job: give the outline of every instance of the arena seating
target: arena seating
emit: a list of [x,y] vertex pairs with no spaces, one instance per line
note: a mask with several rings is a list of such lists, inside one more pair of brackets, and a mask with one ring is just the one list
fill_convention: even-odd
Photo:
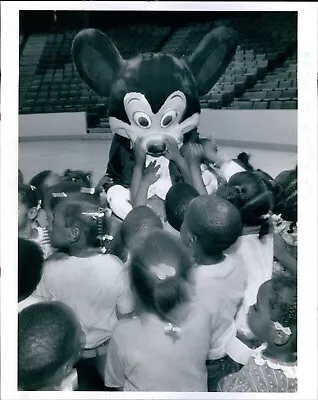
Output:
[[[266,13],[254,18],[245,14],[242,16],[234,17],[227,21],[239,32],[240,44],[234,58],[223,75],[210,91],[200,99],[202,107],[216,109],[226,108],[239,109],[297,109],[297,91],[296,22],[295,14],[284,13]],[[87,112],[87,122],[90,130],[104,132],[110,129],[107,116],[107,100],[95,94],[80,79],[73,65],[70,51],[72,41],[78,30],[58,31],[41,35],[20,36],[20,74],[19,91],[20,99],[19,110],[20,114],[31,113],[41,113],[83,111]],[[129,58],[141,52],[160,51],[183,57],[191,54],[205,34],[212,28],[215,22],[205,22],[173,27],[156,26],[152,24],[131,25],[120,29],[111,29],[105,30],[119,49],[124,58]],[[267,14],[272,15],[266,18]]]
[[290,109],[297,108],[297,72],[296,55],[295,53],[289,57],[278,67],[266,75],[266,77],[260,81],[250,89],[246,90],[242,96],[234,99],[233,108],[245,108],[245,102],[250,100],[253,109]]

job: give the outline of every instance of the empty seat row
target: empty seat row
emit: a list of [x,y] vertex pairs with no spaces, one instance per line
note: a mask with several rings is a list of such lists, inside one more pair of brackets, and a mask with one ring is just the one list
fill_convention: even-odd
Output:
[[297,109],[297,101],[293,100],[291,101],[285,100],[287,101],[239,101],[235,100],[231,105],[230,108],[233,109],[256,109],[260,110],[269,109]]

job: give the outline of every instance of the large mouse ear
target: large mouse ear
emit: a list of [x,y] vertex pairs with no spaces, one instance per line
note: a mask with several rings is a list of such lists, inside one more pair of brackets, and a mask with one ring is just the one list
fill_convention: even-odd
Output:
[[99,31],[94,29],[85,29],[77,34],[73,41],[72,50],[72,55],[74,64],[82,80],[93,90],[101,96],[109,96],[110,90],[115,76],[123,66],[125,62],[115,45],[112,42],[106,35]]
[[222,75],[233,58],[235,54],[238,42],[238,36],[233,29],[221,26],[214,29],[203,38],[196,49],[193,54],[188,57],[187,62],[197,82],[198,92],[199,96],[206,94],[214,85]]

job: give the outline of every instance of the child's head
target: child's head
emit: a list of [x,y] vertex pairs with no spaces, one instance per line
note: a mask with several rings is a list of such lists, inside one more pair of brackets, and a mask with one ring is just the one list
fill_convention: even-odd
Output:
[[195,197],[199,196],[199,193],[195,190],[193,186],[185,183],[177,183],[170,188],[166,196],[165,202],[165,206],[166,218],[169,223],[175,230],[180,231],[184,218],[185,212],[189,204]]
[[43,258],[43,254],[41,248],[34,242],[25,239],[19,238],[18,241],[18,302],[22,301],[30,295],[36,288],[41,278],[42,274]]
[[20,312],[18,316],[18,385],[20,390],[61,390],[62,382],[69,376],[73,369],[74,364],[79,360],[83,343],[83,334],[79,323],[72,310],[62,303],[54,302],[39,303],[31,305]]
[[110,224],[110,209],[101,209],[97,200],[91,194],[77,193],[73,193],[62,199],[54,208],[49,221],[49,228],[52,246],[70,253],[71,248],[100,247],[104,253],[105,249],[106,241],[111,238],[107,236]]
[[237,173],[231,177],[226,186],[219,189],[216,193],[219,196],[227,200],[237,207],[241,214],[243,225],[248,226],[256,226],[261,225],[260,237],[268,232],[268,224],[264,218],[270,210],[273,203],[273,194],[267,187],[262,178],[254,172],[245,171]]
[[274,207],[274,198],[276,198],[276,196],[280,189],[279,185],[276,185],[273,178],[266,172],[260,169],[256,169],[251,165],[249,161],[250,157],[251,156],[244,152],[241,152],[234,161],[244,168],[244,169],[248,171],[252,171],[261,178],[266,185],[269,191],[272,192],[273,196],[272,200],[271,209]]
[[288,175],[285,180],[282,184],[283,189],[281,195],[277,199],[275,210],[275,214],[280,214],[284,220],[293,222],[297,222],[297,170],[292,170]]
[[73,193],[80,193],[82,187],[81,183],[75,182],[60,182],[54,185],[53,185],[44,192],[43,207],[47,213],[53,211],[56,205],[64,198]]
[[254,334],[268,344],[280,347],[285,346],[292,352],[297,352],[297,282],[296,278],[282,276],[280,277],[275,277],[262,284],[258,292],[257,301],[255,305],[251,306],[248,315],[248,321],[250,328]]
[[61,179],[59,175],[54,172],[50,170],[44,170],[35,175],[30,181],[30,185],[36,188],[36,194],[38,201],[43,201],[44,197],[44,193],[46,189],[58,183]]
[[181,243],[168,233],[162,230],[158,230],[150,233],[132,253],[130,268],[132,287],[142,308],[148,312],[155,314],[164,320],[170,321],[171,312],[178,306],[188,301],[191,266],[190,259],[182,247]]
[[82,188],[82,184],[75,182],[60,182],[44,190],[43,195],[43,200],[41,204],[41,208],[39,212],[38,220],[41,226],[48,226],[48,220],[52,219],[52,215],[53,211],[56,206],[62,199],[66,197],[71,193],[79,193]]
[[215,161],[216,155],[218,151],[214,136],[210,137],[212,138],[200,138],[199,142],[200,142],[202,149],[202,162],[210,163]]
[[36,195],[34,190],[29,185],[19,184],[18,189],[18,224],[19,230],[23,230],[30,223],[36,218],[38,210],[38,203]]
[[76,170],[66,169],[63,174],[62,179],[63,181],[80,183],[83,187],[91,187],[91,172],[85,172],[80,170]]
[[139,206],[131,210],[122,223],[121,228],[121,238],[124,245],[130,250],[134,247],[145,237],[151,232],[157,229],[163,229],[162,223],[160,219],[150,207],[146,206]]
[[221,254],[237,240],[241,233],[242,227],[240,214],[236,207],[229,202],[215,195],[204,195],[194,198],[189,205],[185,215],[184,221],[181,228],[181,237],[184,244],[192,249],[194,256],[202,254],[209,256],[216,256]]
[[284,191],[284,201],[282,206],[281,215],[284,220],[293,222],[297,222],[297,207],[298,203],[297,199],[298,195],[297,186],[297,177],[293,178],[286,187]]

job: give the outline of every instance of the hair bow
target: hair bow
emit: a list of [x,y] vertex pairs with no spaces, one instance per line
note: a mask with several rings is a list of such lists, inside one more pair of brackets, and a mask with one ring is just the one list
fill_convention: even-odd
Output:
[[150,268],[151,272],[160,280],[163,280],[169,277],[171,277],[175,275],[176,273],[175,269],[172,267],[168,265],[164,264],[158,264],[160,265],[152,266]]
[[273,322],[274,324],[275,329],[283,332],[287,335],[290,336],[292,333],[290,328],[288,327],[284,327],[278,322]]

